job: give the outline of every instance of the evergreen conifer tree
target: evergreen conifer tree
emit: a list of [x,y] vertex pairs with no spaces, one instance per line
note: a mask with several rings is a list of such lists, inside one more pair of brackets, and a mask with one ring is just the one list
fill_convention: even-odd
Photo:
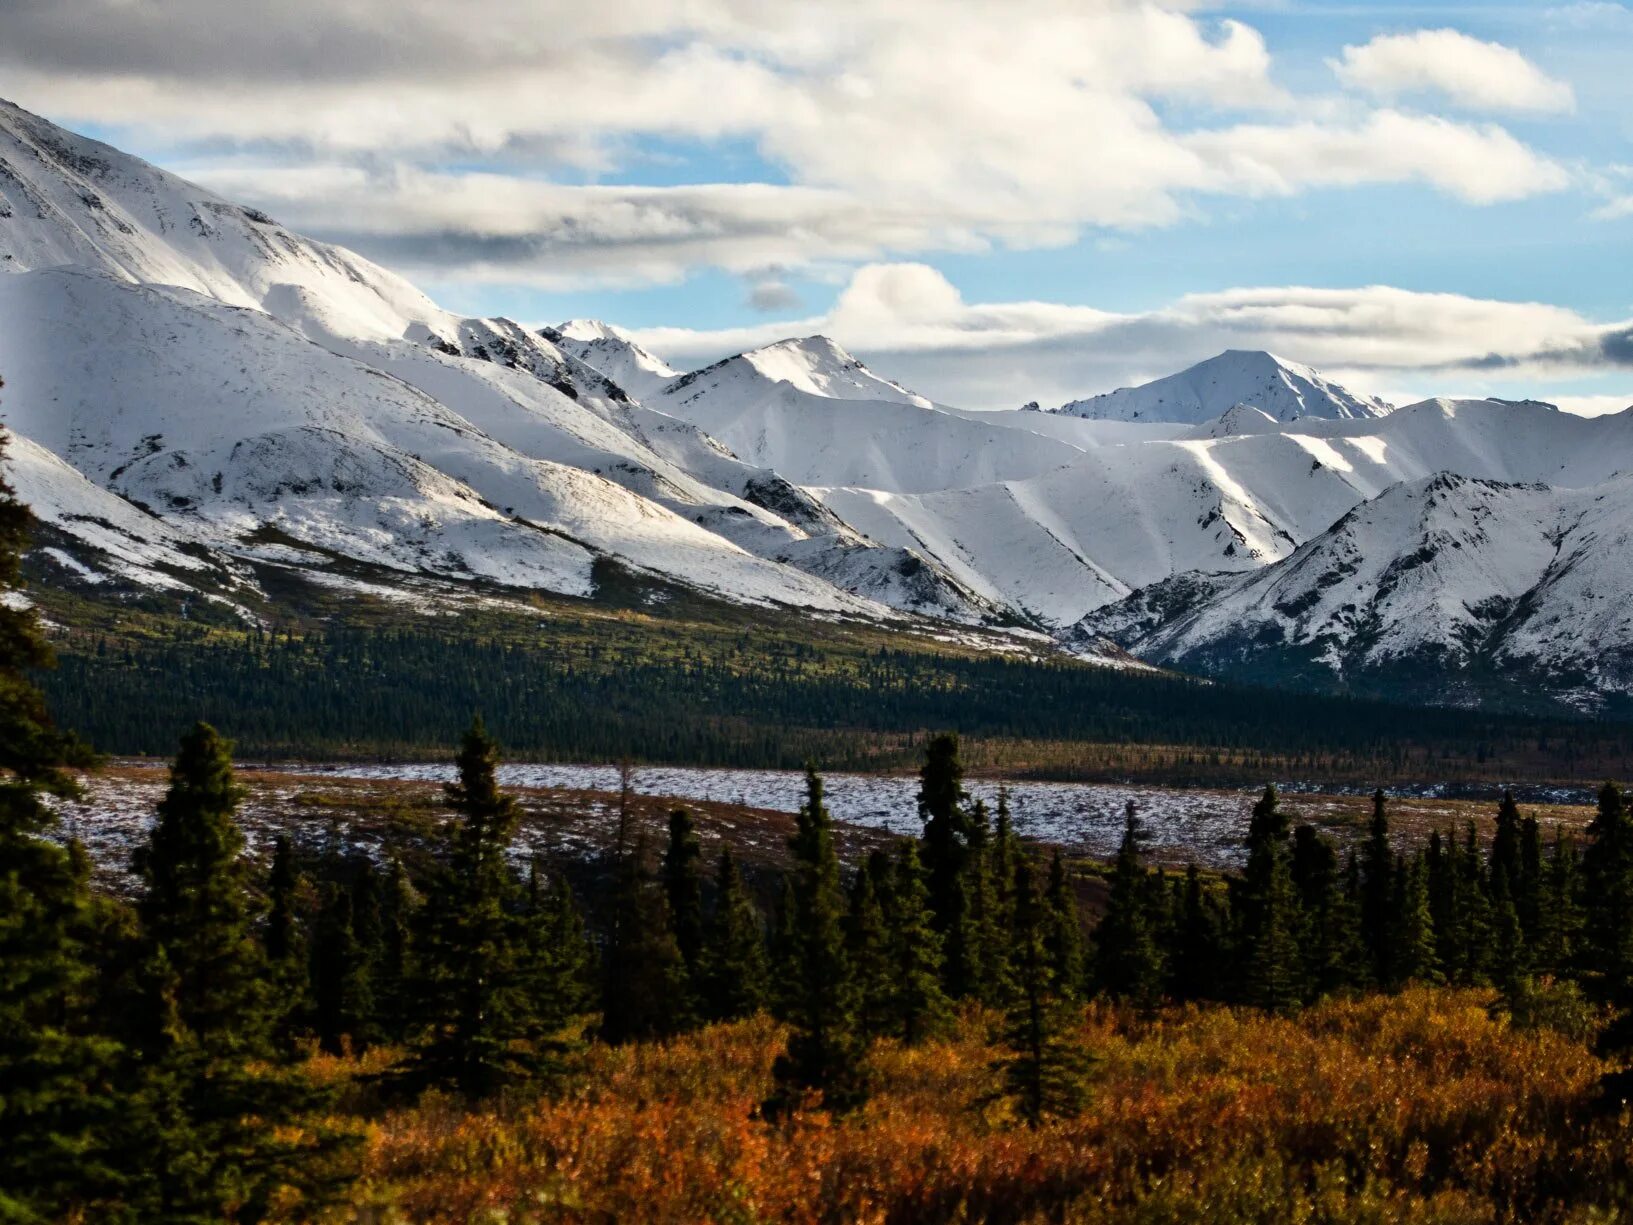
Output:
[[323,886],[322,901],[313,929],[310,972],[313,1027],[322,1050],[339,1055],[349,1048],[358,1054],[370,1044],[374,1010],[369,957],[357,933],[354,912],[354,896],[345,879],[329,879]]
[[935,929],[929,903],[929,890],[915,840],[906,839],[901,842],[893,867],[893,880],[887,917],[893,982],[891,1002],[892,1031],[910,1045],[920,1043],[941,1032],[950,1016],[950,1004],[941,986],[941,940]]
[[1159,1001],[1164,977],[1162,953],[1150,904],[1149,874],[1141,859],[1146,834],[1133,802],[1126,805],[1124,830],[1111,876],[1107,908],[1094,933],[1093,979],[1096,989],[1115,998],[1130,1000],[1143,1009],[1154,1008]]
[[140,926],[142,1001],[131,1019],[132,1043],[140,1059],[129,1071],[130,1085],[125,1142],[144,1175],[129,1193],[129,1205],[140,1219],[204,1223],[228,1218],[260,1220],[274,1199],[296,1192],[313,1204],[333,1194],[344,1175],[341,1160],[351,1138],[312,1122],[323,1097],[297,1068],[275,1063],[266,961],[253,927],[255,916],[236,810],[241,794],[231,767],[230,744],[202,722],[184,736],[154,828],[132,859],[141,888],[136,905]]
[[923,828],[923,859],[928,876],[932,908],[937,930],[943,938],[944,977],[948,993],[955,996],[969,995],[978,987],[979,971],[974,959],[978,937],[972,929],[968,881],[970,827],[957,734],[949,732],[935,735],[926,746],[925,760],[920,772],[919,813]]
[[1440,982],[1443,977],[1437,952],[1434,927],[1429,902],[1427,865],[1421,854],[1408,866],[1403,860],[1396,863],[1393,873],[1395,895],[1388,927],[1393,939],[1388,961],[1397,987],[1414,982]]
[[890,1033],[894,979],[890,962],[886,913],[891,883],[888,858],[884,851],[874,850],[852,884],[846,921],[846,957],[856,988],[856,1026],[865,1042]]
[[412,958],[412,935],[422,900],[401,860],[394,857],[386,870],[380,903],[380,946],[374,969],[376,1026],[387,1041],[403,1041],[413,1029],[412,1017],[415,1011],[412,998],[415,969]]
[[418,992],[428,1021],[415,1055],[412,1077],[477,1099],[532,1077],[539,1060],[527,1044],[535,1029],[533,1002],[529,996],[521,889],[508,857],[520,816],[515,801],[500,789],[496,775],[498,749],[478,717],[464,736],[456,761],[458,779],[446,786],[446,801],[454,813],[446,864],[430,879],[424,908]]
[[1589,983],[1599,997],[1620,1007],[1633,1003],[1633,818],[1621,787],[1607,781],[1599,792],[1597,813],[1587,832],[1588,843],[1581,860],[1585,916],[1583,965],[1589,970]]
[[830,817],[825,803],[822,779],[811,766],[806,767],[807,797],[798,814],[796,832],[790,841],[793,858],[792,982],[785,988],[791,1030],[785,1051],[777,1057],[772,1071],[776,1090],[766,1104],[767,1115],[778,1116],[795,1108],[808,1093],[819,1094],[826,1110],[841,1112],[859,1106],[867,1094],[866,1048],[856,1026],[856,988],[844,950],[844,903]]
[[1555,975],[1566,974],[1573,970],[1580,954],[1581,938],[1584,921],[1580,899],[1580,865],[1575,843],[1560,827],[1556,826],[1539,894],[1538,928],[1535,943],[1535,961],[1539,969]]
[[1052,856],[1044,895],[1045,949],[1051,961],[1057,993],[1062,999],[1071,1000],[1080,998],[1085,980],[1082,932],[1074,890],[1068,878],[1064,862],[1057,847]]
[[1009,1056],[998,1063],[1003,1093],[1013,1102],[1020,1120],[1030,1128],[1036,1128],[1050,1117],[1072,1117],[1081,1111],[1087,1095],[1086,1078],[1089,1055],[1069,1037],[1070,1015],[1058,994],[1045,941],[1047,922],[1045,907],[1025,863],[1017,867],[1011,964],[1013,979],[1012,1001],[1006,1013],[1003,1040]]
[[649,871],[644,839],[637,837],[620,861],[612,902],[616,919],[606,951],[604,971],[602,1037],[615,1044],[667,1037],[686,1029],[696,1021],[690,1005],[685,962],[673,933],[666,894]]
[[1204,888],[1200,871],[1194,862],[1188,866],[1176,906],[1174,954],[1170,962],[1169,990],[1176,999],[1184,1001],[1220,999],[1222,986],[1220,973],[1225,951],[1223,923],[1219,908]]
[[1297,1007],[1305,995],[1298,901],[1292,876],[1288,817],[1281,811],[1275,786],[1268,786],[1253,811],[1248,838],[1248,859],[1236,899],[1239,903],[1238,939],[1244,1000],[1268,1011],[1285,1012]]
[[1381,788],[1374,792],[1372,813],[1360,863],[1361,875],[1361,891],[1360,904],[1363,941],[1369,957],[1371,981],[1380,985],[1387,984],[1393,976],[1388,957],[1394,940],[1388,928],[1389,918],[1393,910],[1396,890],[1393,878],[1394,855],[1390,843],[1386,796]]
[[729,847],[721,850],[716,873],[715,903],[705,945],[705,995],[708,1014],[714,1020],[731,1020],[752,1015],[766,1005],[768,990],[768,964],[763,920],[748,891]]
[[[96,912],[82,858],[48,838],[57,820],[44,798],[78,795],[71,768],[94,764],[93,754],[74,737],[54,726],[31,672],[53,662],[33,608],[24,601],[0,600],[0,1219],[30,1221],[82,1209],[117,1190],[117,1172],[110,1164],[108,1129],[118,1112],[107,1085],[118,1047],[100,1024],[95,1004]],[[21,559],[33,517],[0,476],[0,594],[21,589]],[[9,437],[0,428],[0,462]]]
[[668,832],[669,836],[662,867],[664,886],[672,930],[685,967],[688,985],[688,1012],[695,1012],[701,1005],[704,926],[702,860],[701,846],[689,813],[678,807],[670,813]]

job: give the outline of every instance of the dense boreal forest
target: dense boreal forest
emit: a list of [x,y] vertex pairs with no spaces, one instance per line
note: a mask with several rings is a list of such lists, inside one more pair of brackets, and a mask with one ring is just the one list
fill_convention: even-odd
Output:
[[[1263,1221],[1578,1221],[1622,1219],[1633,1203],[1633,808],[1609,783],[1580,845],[1503,800],[1490,844],[1452,828],[1411,847],[1392,837],[1382,791],[1365,841],[1348,857],[1267,787],[1251,818],[1241,873],[1164,873],[1143,863],[1140,815],[1131,808],[1097,923],[1078,912],[1081,866],[1016,837],[1003,801],[991,811],[965,793],[959,737],[938,733],[921,746],[919,834],[844,872],[815,767],[775,890],[751,889],[728,850],[710,861],[684,808],[650,829],[621,809],[599,892],[576,898],[562,865],[517,854],[519,807],[496,783],[498,745],[480,718],[464,727],[437,842],[359,847],[338,836],[310,851],[283,839],[261,860],[246,854],[230,742],[204,721],[183,735],[126,896],[93,891],[85,851],[56,830],[56,806],[97,758],[56,721],[34,677],[50,655],[33,610],[13,600],[0,609],[0,1219],[59,1222],[706,1220]],[[30,517],[0,481],[0,589],[15,590]]]
[[282,628],[248,628],[228,620],[208,624],[40,592],[55,631],[60,665],[40,679],[57,715],[109,753],[162,755],[178,730],[201,718],[231,733],[243,753],[264,757],[427,756],[455,742],[472,710],[482,711],[514,754],[534,759],[796,768],[813,756],[832,768],[909,768],[934,730],[955,722],[986,765],[993,745],[1007,745],[1002,766],[1012,774],[1121,777],[1143,768],[1134,746],[1161,747],[1166,781],[1241,782],[1316,774],[1346,781],[1442,781],[1520,776],[1560,782],[1633,769],[1633,723],[1533,719],[1251,689],[1171,675],[1086,665],[1061,657],[960,648],[869,628],[831,627],[772,614],[723,613],[732,623],[587,613],[565,605],[540,618],[488,610],[438,618],[337,608]]

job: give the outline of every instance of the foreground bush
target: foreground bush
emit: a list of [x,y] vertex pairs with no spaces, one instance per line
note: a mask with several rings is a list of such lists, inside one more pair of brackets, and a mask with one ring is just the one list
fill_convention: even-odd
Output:
[[[1443,1222],[1582,1222],[1626,1219],[1633,1115],[1594,1115],[1589,1102],[1604,1066],[1578,1042],[1547,1029],[1519,1031],[1489,1013],[1489,992],[1424,989],[1323,1005],[1287,1020],[1222,1008],[1173,1012],[1147,1022],[1105,1007],[1087,1011],[1077,1036],[1097,1057],[1091,1101],[1082,1117],[1028,1132],[996,1101],[992,1014],[966,1014],[949,1040],[914,1049],[885,1044],[875,1054],[876,1093],[861,1112],[837,1119],[809,1110],[773,1127],[754,1116],[767,1094],[782,1032],[766,1019],[712,1028],[662,1046],[590,1047],[576,1091],[556,1100],[512,1101],[474,1114],[443,1098],[379,1116],[353,1207],[343,1218],[382,1222],[692,1221]],[[325,1071],[343,1079],[358,1070],[336,1060]]]

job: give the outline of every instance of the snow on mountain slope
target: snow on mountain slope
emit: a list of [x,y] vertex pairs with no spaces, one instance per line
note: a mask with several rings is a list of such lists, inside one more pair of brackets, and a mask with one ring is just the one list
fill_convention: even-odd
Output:
[[[746,461],[772,469],[800,485],[854,485],[902,492],[920,492],[1034,475],[1058,466],[1076,450],[1043,435],[976,420],[977,415],[946,412],[871,374],[830,341],[814,338],[779,344],[728,359],[678,378],[649,399],[651,406],[694,423]],[[894,398],[861,398],[874,391]]]
[[935,560],[978,592],[1017,605],[1050,624],[1066,625],[1131,591],[1184,571],[1245,570],[1276,562],[1362,502],[1397,484],[1447,469],[1483,479],[1584,488],[1633,469],[1633,412],[1598,418],[1573,417],[1540,405],[1482,401],[1425,401],[1377,420],[1271,422],[1259,410],[1237,409],[1181,438],[1153,438],[1084,450],[1058,470],[1030,479],[916,494],[886,494],[864,489],[828,488],[820,496],[845,519],[880,542],[912,547]]
[[[612,481],[750,552],[866,591],[897,595],[906,609],[971,620],[998,616],[929,565],[910,586],[900,583],[899,570],[912,562],[897,550],[873,545],[775,473],[741,462],[695,426],[636,404],[617,381],[574,356],[579,344],[563,337],[560,344],[506,319],[467,319],[442,311],[406,282],[345,250],[309,240],[116,149],[69,133],[14,107],[0,103],[0,267],[14,273],[66,265],[97,270],[125,282],[182,286],[230,305],[264,311],[323,348],[411,384],[527,458],[564,464]],[[631,370],[645,370],[653,384],[672,380],[676,373],[641,350],[630,349]]]
[[1633,476],[1571,491],[1441,474],[1398,485],[1354,510],[1288,558],[1254,573],[1233,577],[1180,575],[1081,622],[1073,631],[1089,642],[1106,634],[1144,658],[1216,674],[1364,683],[1379,675],[1471,700],[1507,679],[1510,701],[1545,694],[1575,705],[1595,706],[1603,693],[1633,693],[1633,573],[1625,563],[1633,537]]
[[796,570],[758,557],[603,476],[508,446],[451,408],[388,372],[324,350],[266,314],[222,304],[189,291],[123,284],[98,273],[63,269],[0,277],[0,315],[14,325],[0,331],[0,365],[8,374],[7,416],[14,429],[65,459],[93,481],[227,549],[251,553],[268,528],[306,545],[378,565],[581,594],[590,592],[590,564],[604,554],[736,599],[878,614],[881,609]]
[[1063,405],[1055,412],[1081,417],[1131,421],[1206,422],[1242,403],[1256,408],[1283,422],[1311,416],[1342,419],[1380,417],[1391,411],[1390,404],[1352,392],[1323,378],[1315,369],[1260,351],[1229,350],[1176,374],[1137,387],[1125,388]]
[[641,346],[619,329],[597,320],[574,319],[552,328],[541,329],[541,335],[567,353],[604,374],[638,399],[658,390],[682,373]]

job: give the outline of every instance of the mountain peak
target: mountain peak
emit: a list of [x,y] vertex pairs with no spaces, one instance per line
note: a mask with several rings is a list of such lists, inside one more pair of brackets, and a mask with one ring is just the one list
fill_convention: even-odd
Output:
[[742,354],[736,359],[767,379],[788,384],[803,392],[831,399],[891,401],[931,407],[931,401],[875,373],[830,337],[821,334],[781,340]]
[[623,329],[596,319],[577,318],[553,327],[540,328],[540,333],[566,353],[593,368],[637,398],[652,394],[681,373],[640,345]]
[[1133,421],[1163,421],[1202,425],[1241,405],[1248,405],[1283,423],[1307,416],[1342,419],[1380,417],[1391,411],[1391,406],[1379,399],[1352,392],[1324,378],[1314,369],[1262,350],[1227,350],[1178,373],[1137,387],[1125,388],[1064,405],[1056,412],[1088,418]]

